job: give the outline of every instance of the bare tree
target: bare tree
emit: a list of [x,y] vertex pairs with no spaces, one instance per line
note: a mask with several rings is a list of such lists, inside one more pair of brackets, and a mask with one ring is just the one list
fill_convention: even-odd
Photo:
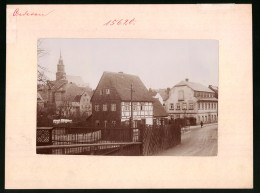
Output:
[[38,84],[47,84],[48,78],[45,74],[46,70],[47,71],[49,70],[41,64],[40,63],[40,58],[41,58],[49,54],[49,52],[45,49],[44,49],[42,45],[43,41],[44,40],[40,39],[37,42],[37,51],[38,61],[37,78]]

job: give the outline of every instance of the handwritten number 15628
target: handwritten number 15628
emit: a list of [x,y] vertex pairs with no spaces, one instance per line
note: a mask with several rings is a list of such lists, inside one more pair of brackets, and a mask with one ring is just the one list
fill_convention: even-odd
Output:
[[130,20],[128,19],[116,19],[107,21],[104,25],[108,26],[117,25],[135,25],[135,18],[134,18]]

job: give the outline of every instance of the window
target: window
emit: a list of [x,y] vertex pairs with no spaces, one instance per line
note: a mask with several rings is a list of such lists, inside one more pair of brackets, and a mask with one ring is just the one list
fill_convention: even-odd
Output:
[[174,109],[174,104],[172,102],[170,105],[170,109],[174,110],[172,109]]
[[128,111],[130,110],[130,104],[131,103],[127,102],[125,104],[125,110]]
[[213,103],[211,103],[211,109],[213,109]]
[[99,105],[95,105],[95,111],[99,111]]
[[214,102],[214,109],[216,109],[216,104]]
[[179,110],[180,110],[180,103],[177,103],[176,105],[176,109]]
[[205,103],[205,109],[207,109],[207,103]]
[[198,110],[200,110],[200,103],[198,103]]
[[142,111],[146,110],[144,108],[145,105],[142,101],[141,104],[141,111]]
[[103,95],[103,90],[101,88],[100,93],[100,95]]
[[185,103],[182,104],[182,109],[185,110],[187,109],[187,104]]
[[183,90],[179,90],[178,93],[178,98],[179,102],[180,100],[184,100],[184,91]]
[[110,89],[106,89],[106,94],[110,94]]
[[116,111],[116,104],[111,104],[111,111]]
[[115,126],[116,126],[116,121],[112,121],[112,125]]
[[137,109],[137,104],[135,103],[133,103],[133,110],[136,111]]
[[95,123],[96,126],[99,126],[100,125],[100,121],[98,120],[96,120]]
[[107,111],[107,104],[103,104],[103,111]]
[[193,103],[189,103],[189,109],[192,110],[194,109],[194,107]]
[[204,108],[204,103],[201,103],[202,107],[203,110]]
[[104,122],[104,126],[106,129],[108,121],[106,119]]

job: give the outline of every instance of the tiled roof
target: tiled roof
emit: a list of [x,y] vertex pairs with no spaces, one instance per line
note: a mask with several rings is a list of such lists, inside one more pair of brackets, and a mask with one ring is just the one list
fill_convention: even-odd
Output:
[[218,87],[216,86],[209,85],[209,89],[213,90],[214,92],[218,93]]
[[155,96],[157,93],[157,92],[151,89],[149,89],[149,93],[151,96]]
[[169,98],[169,93],[167,93],[167,89],[159,89],[158,92],[161,96],[164,102],[165,101]]
[[80,102],[81,96],[83,95],[76,95],[73,101],[76,102]]
[[167,117],[168,115],[164,108],[158,99],[154,99],[153,104],[153,113],[154,117]]
[[54,86],[52,88],[53,90],[57,90],[62,86],[67,83],[67,80],[64,80],[62,79],[54,82]]
[[86,90],[84,91],[83,92],[83,93],[75,96],[75,99],[74,97],[73,102],[80,102],[80,100],[82,96],[82,94],[83,96],[85,92],[86,93],[91,97],[93,92],[91,91]]
[[89,88],[85,87],[80,87],[73,83],[69,83],[65,85],[64,90],[66,91],[65,94],[66,99],[70,101],[73,101],[77,95],[81,95],[85,92],[87,92],[91,97],[91,90]]
[[194,90],[195,91],[211,92],[212,93],[213,91],[207,87],[199,83],[192,82],[188,81],[180,81],[179,83],[174,86],[174,87],[181,86],[187,86]]
[[105,88],[109,85],[110,88],[115,88],[120,99],[126,101],[130,101],[131,99],[131,85],[132,83],[133,87],[132,101],[153,101],[152,97],[143,83],[138,76],[123,73],[105,72],[104,72],[101,78],[96,90]]

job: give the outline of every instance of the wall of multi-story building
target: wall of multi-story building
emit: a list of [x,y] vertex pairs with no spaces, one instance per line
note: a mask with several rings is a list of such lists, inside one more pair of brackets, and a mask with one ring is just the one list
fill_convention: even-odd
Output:
[[[145,122],[145,124],[152,125],[153,123],[153,103],[151,102],[133,102],[133,120],[135,125],[139,119],[139,121],[144,120]],[[126,121],[127,123],[130,119],[131,113],[131,102],[121,102],[121,121],[124,122]]]
[[213,94],[206,92],[205,93],[206,98],[200,97],[194,97],[197,96],[197,92],[193,90],[187,86],[179,86],[177,87],[173,87],[170,92],[168,100],[165,103],[165,108],[168,114],[169,114],[169,118],[177,119],[178,118],[187,118],[192,117],[196,119],[196,123],[198,124],[202,121],[204,123],[208,123],[217,122],[218,115],[217,110],[218,112],[217,105],[217,99],[215,99]]
[[97,88],[92,97],[92,115],[93,125],[103,127],[117,126],[121,124],[121,101],[117,94],[116,89],[112,88],[105,87],[103,88]]
[[197,113],[196,103],[196,99],[194,96],[194,91],[188,87],[187,86],[183,86],[181,87],[173,87],[170,91],[168,100],[166,100],[165,105],[166,110],[168,113],[170,118],[176,119],[177,118],[191,117],[195,117],[196,113]]
[[198,109],[197,118],[197,122],[201,122],[201,121],[205,123],[217,122],[218,118],[218,105],[217,101],[211,101],[203,100],[199,100],[197,103]]
[[83,116],[89,117],[92,113],[92,105],[90,101],[91,97],[86,93],[85,93],[81,96],[79,106],[80,111],[80,115]]

